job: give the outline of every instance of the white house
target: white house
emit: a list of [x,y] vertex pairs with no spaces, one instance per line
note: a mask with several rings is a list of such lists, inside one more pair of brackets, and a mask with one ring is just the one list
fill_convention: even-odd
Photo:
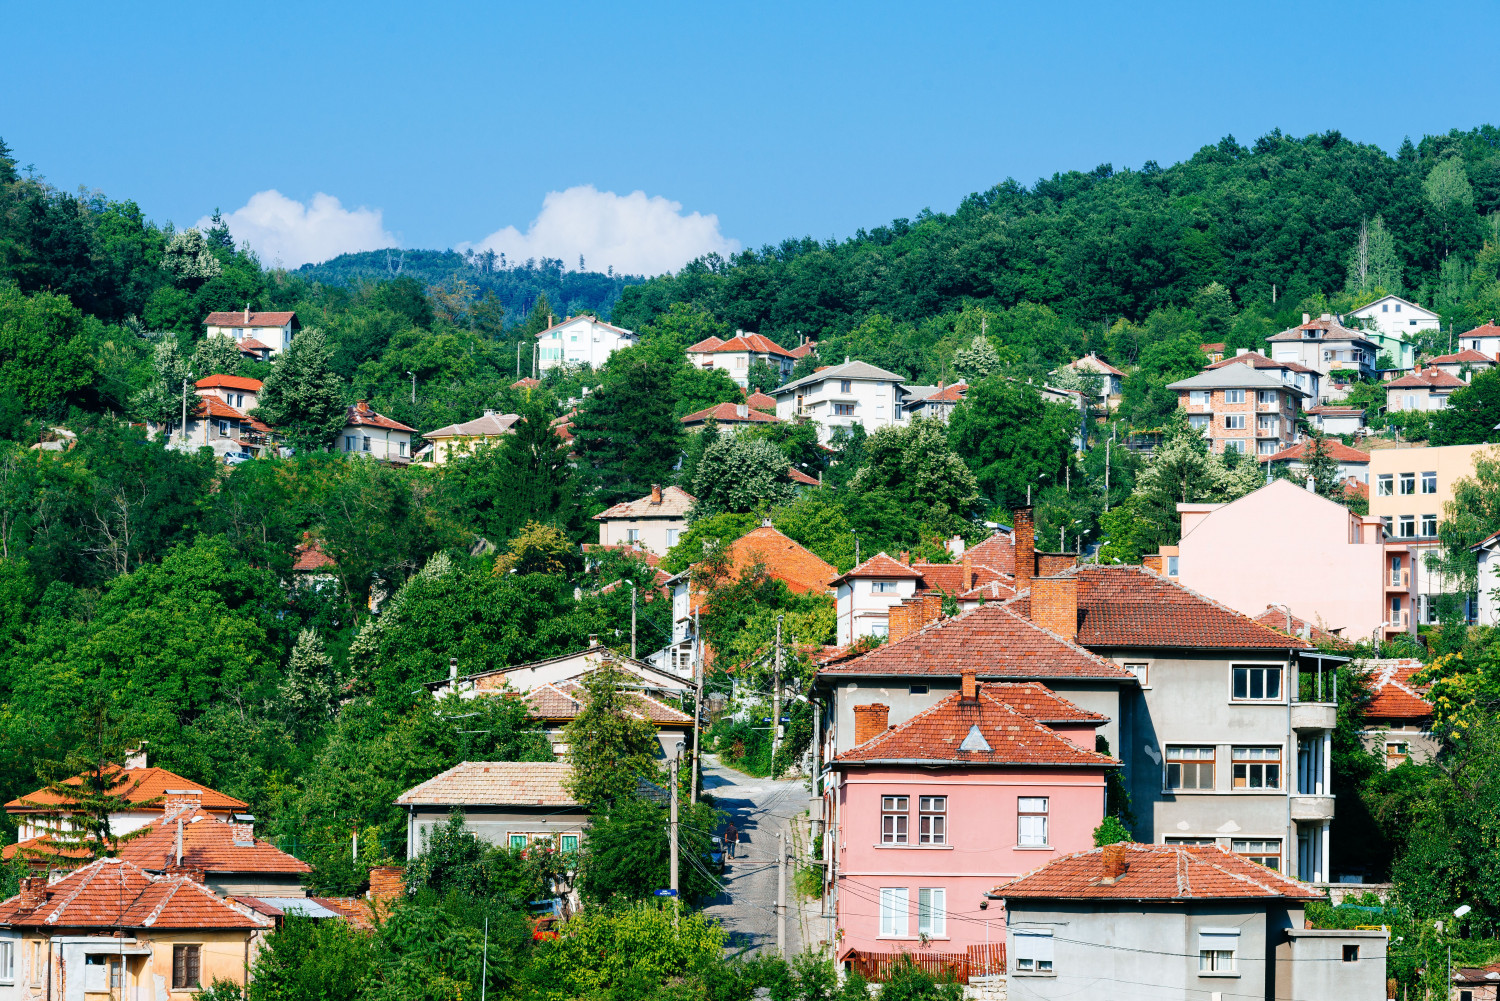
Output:
[[1304,412],[1317,428],[1327,435],[1357,434],[1365,427],[1365,410],[1357,407],[1330,405],[1320,405],[1306,408]]
[[837,616],[837,644],[843,647],[865,636],[884,637],[888,635],[890,608],[915,595],[922,574],[882,552],[830,582],[835,588]]
[[1363,378],[1373,378],[1379,349],[1371,333],[1345,327],[1340,316],[1325,313],[1315,320],[1304,312],[1302,325],[1281,332],[1270,337],[1273,360],[1295,362],[1326,375],[1335,370],[1357,371]]
[[665,555],[668,549],[676,545],[687,524],[687,516],[696,499],[678,487],[653,484],[650,494],[634,500],[619,503],[593,517],[599,524],[599,544],[605,546],[634,546],[643,548],[658,556]]
[[1492,321],[1463,333],[1458,338],[1460,347],[1473,350],[1491,357],[1500,357],[1500,327]]
[[968,385],[962,382],[944,386],[941,382],[935,387],[920,387],[924,391],[919,396],[911,391],[916,387],[904,386],[907,395],[904,408],[907,418],[921,416],[939,419],[946,422],[954,409],[966,397]]
[[262,387],[261,380],[220,374],[214,374],[196,381],[195,386],[196,396],[215,396],[231,407],[242,412],[247,412],[258,406],[258,395]]
[[1070,363],[1067,367],[1081,373],[1097,374],[1101,377],[1099,395],[1099,405],[1107,408],[1117,405],[1122,395],[1124,374],[1121,370],[1100,359],[1096,354],[1091,353]]
[[1496,358],[1492,355],[1486,355],[1471,348],[1464,348],[1456,352],[1432,358],[1426,365],[1430,368],[1434,368],[1461,379],[1466,383],[1471,382],[1473,375],[1496,365]]
[[803,416],[819,423],[819,439],[826,444],[835,427],[861,424],[868,434],[888,425],[905,423],[905,390],[902,376],[866,363],[846,359],[844,364],[825,368],[779,387],[770,393],[777,400],[777,416],[787,420]]
[[1348,314],[1353,318],[1363,321],[1367,330],[1378,334],[1377,342],[1380,352],[1389,354],[1398,369],[1410,369],[1414,363],[1414,346],[1411,342],[1413,335],[1421,331],[1440,329],[1441,323],[1439,314],[1395,295],[1388,295]]
[[[685,353],[690,364],[703,369],[719,368],[725,371],[743,388],[748,388],[749,370],[757,361],[763,361],[779,373],[780,380],[789,379],[799,355],[785,349],[764,335],[736,330],[735,336],[727,340],[712,336],[687,348]],[[755,387],[763,391],[767,387]]]
[[[227,336],[233,338],[243,351],[272,355],[286,350],[300,325],[294,312],[252,312],[247,307],[244,311],[213,312],[204,320],[207,336]],[[247,351],[245,341],[261,342]]]
[[346,425],[339,439],[339,449],[345,453],[361,455],[400,464],[410,463],[412,456],[411,444],[415,429],[381,415],[370,408],[367,401],[361,400],[347,410]]
[[588,365],[596,369],[605,363],[614,351],[634,345],[638,338],[634,332],[610,324],[591,316],[580,315],[552,325],[537,334],[538,372],[545,372],[563,365]]
[[1477,624],[1484,626],[1500,625],[1500,604],[1497,600],[1497,590],[1500,586],[1500,532],[1495,532],[1469,549],[1477,556],[1478,579]]

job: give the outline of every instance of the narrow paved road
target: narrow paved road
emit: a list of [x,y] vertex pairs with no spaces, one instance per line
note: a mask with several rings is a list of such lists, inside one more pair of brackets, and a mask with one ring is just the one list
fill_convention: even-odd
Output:
[[[790,836],[789,821],[805,812],[809,796],[802,779],[775,780],[750,776],[720,764],[716,755],[704,755],[703,789],[715,797],[716,806],[730,817],[741,835],[736,859],[728,860],[722,880],[726,890],[704,910],[721,921],[730,934],[729,950],[732,955],[745,955],[763,950],[773,953],[776,947],[777,832]],[[794,955],[804,948],[804,926],[813,945],[825,935],[818,922],[808,923],[796,902],[791,865],[787,868],[787,955]]]

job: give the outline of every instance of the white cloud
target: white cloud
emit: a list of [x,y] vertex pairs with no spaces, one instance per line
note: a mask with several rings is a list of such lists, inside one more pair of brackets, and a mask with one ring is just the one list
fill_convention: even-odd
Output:
[[[264,263],[294,268],[306,263],[320,262],[344,253],[372,250],[397,246],[398,242],[392,234],[384,229],[381,210],[368,208],[344,209],[338,198],[321,192],[314,195],[309,206],[290,198],[273,189],[254,194],[244,206],[223,216],[237,243],[248,243]],[[208,216],[196,223],[199,229],[205,229],[211,224]]]
[[617,273],[653,275],[676,269],[695,258],[713,251],[726,256],[741,249],[739,242],[721,235],[717,215],[694,212],[684,216],[681,203],[659,196],[649,196],[639,190],[623,196],[587,185],[547,193],[541,211],[524,234],[509,225],[473,245],[476,250],[490,249],[506,255],[509,264],[542,257],[561,259],[572,269],[581,254],[589,271],[604,271],[611,265]]

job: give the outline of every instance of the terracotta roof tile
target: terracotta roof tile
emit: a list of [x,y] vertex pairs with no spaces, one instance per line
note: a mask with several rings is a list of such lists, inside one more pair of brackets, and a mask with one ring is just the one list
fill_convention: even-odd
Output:
[[[1344,444],[1336,439],[1324,439],[1324,450],[1326,455],[1339,463],[1367,463],[1371,460],[1369,453]],[[1300,461],[1306,458],[1307,452],[1311,445],[1311,439],[1306,439],[1272,455],[1259,457],[1261,462]]]
[[849,571],[833,579],[830,583],[835,585],[844,581],[857,578],[883,578],[920,579],[922,575],[919,571],[889,556],[882,551],[871,557]]
[[[545,684],[532,689],[523,696],[534,716],[549,722],[569,721],[577,717],[587,703],[587,692],[583,685],[575,679],[560,682]],[[624,694],[628,712],[637,719],[643,719],[656,724],[692,725],[692,717],[644,693],[629,692]]]
[[1484,364],[1493,365],[1497,360],[1493,357],[1482,353],[1471,348],[1467,348],[1457,352],[1436,357],[1429,361],[1429,365],[1454,364],[1458,365],[1467,364]]
[[255,338],[251,337],[239,341],[236,346],[243,353],[250,353],[263,352],[272,350],[271,346]]
[[730,544],[729,553],[733,568],[738,573],[756,563],[762,563],[770,576],[784,582],[792,591],[800,593],[825,593],[838,570],[771,526],[761,526]]
[[1492,321],[1460,334],[1460,338],[1467,337],[1477,338],[1492,337],[1500,337],[1500,325],[1496,325]]
[[[976,701],[966,702],[955,692],[924,711],[838,756],[834,765],[891,762],[938,762],[967,765],[1044,765],[1099,768],[1119,766],[1117,759],[1080,747],[1015,708],[986,685],[980,687]],[[1015,693],[1032,702],[1032,693]]]
[[524,377],[511,384],[509,388],[516,389],[532,389],[541,386],[540,380],[530,377]]
[[808,342],[790,350],[788,353],[793,357],[799,360],[807,355],[812,354],[816,351],[816,342]]
[[[1194,846],[1128,844],[1080,852],[1059,858],[995,887],[992,894],[1009,899],[1053,899],[1187,900],[1208,899],[1320,899],[1324,894],[1309,885],[1289,878],[1216,845]],[[1107,850],[1124,851],[1126,871],[1112,883],[1104,883],[1103,853]]]
[[639,558],[652,567],[658,567],[661,557],[648,550],[632,544],[613,544],[583,543],[580,548],[585,555],[602,552],[623,552]]
[[46,899],[36,907],[23,903],[20,894],[0,903],[0,925],[31,927],[178,929],[247,929],[272,927],[274,921],[220,899],[204,885],[184,876],[153,876],[130,862],[112,858],[98,860],[77,870],[46,888]]
[[1380,720],[1401,720],[1425,723],[1432,719],[1434,709],[1424,696],[1430,686],[1417,686],[1412,683],[1413,678],[1427,666],[1415,659],[1374,661],[1368,664],[1365,669],[1370,678],[1372,698],[1364,710],[1365,718]]
[[367,405],[362,409],[357,405],[346,408],[346,427],[355,426],[368,426],[416,433],[415,429],[387,417],[369,409]]
[[297,545],[294,550],[296,557],[293,570],[299,572],[312,572],[336,565],[335,561],[324,552],[317,540],[307,540]]
[[1219,361],[1206,366],[1207,369],[1216,369],[1235,364],[1248,364],[1258,369],[1265,368],[1278,368],[1298,373],[1315,373],[1315,370],[1290,360],[1275,360],[1257,352],[1251,352],[1246,354],[1227,357]]
[[712,352],[725,342],[723,339],[713,335],[709,335],[711,336],[693,344],[686,349],[686,353],[691,354]]
[[935,590],[950,595],[956,595],[964,589],[964,569],[961,563],[947,564],[939,564],[922,561],[914,561],[911,565],[921,576],[921,589],[926,590]]
[[1460,378],[1440,369],[1428,368],[1388,382],[1383,385],[1388,389],[1415,388],[1442,389],[1451,389],[1460,388],[1466,385]]
[[[1083,371],[1091,371],[1120,377],[1124,377],[1125,373],[1097,356],[1091,354],[1070,363],[1068,367]],[[1202,347],[1206,350],[1211,345],[1205,345]]]
[[258,392],[263,388],[260,380],[221,374],[214,374],[198,380],[194,385],[198,388],[226,388],[254,392]]
[[758,390],[745,396],[743,401],[753,409],[768,411],[774,413],[777,405],[775,398]]
[[244,311],[211,312],[203,322],[207,326],[230,327],[281,327],[295,321],[296,312],[250,312],[246,321]]
[[650,517],[661,517],[680,518],[685,517],[696,501],[694,496],[675,486],[667,486],[662,489],[662,502],[654,505],[650,494],[634,500],[619,503],[594,516],[594,520],[601,520]]
[[1254,617],[1255,621],[1285,634],[1309,639],[1315,642],[1346,645],[1348,641],[1334,633],[1326,630],[1310,621],[1288,613],[1278,606],[1268,605],[1265,611]]
[[[757,333],[742,333],[727,340],[720,340],[714,337],[701,341],[687,349],[687,353],[749,352],[791,357],[791,352],[765,336]],[[713,341],[720,341],[712,345]]]
[[404,792],[395,801],[396,805],[513,805],[570,807],[578,805],[564,785],[572,767],[564,762],[463,762]]
[[[249,808],[246,803],[159,767],[150,767],[139,769],[121,769],[119,780],[110,790],[111,794],[123,796],[131,803],[143,804],[153,800],[158,801],[158,805],[148,809],[164,810],[161,800],[171,792],[193,790],[199,794],[195,799],[203,809],[214,811],[243,810]],[[67,802],[46,789],[40,789],[28,795],[13,800],[5,804],[6,811],[12,813],[37,812]],[[69,785],[81,785],[79,776],[66,780]]]
[[182,821],[182,864],[208,872],[240,872],[298,874],[312,871],[310,865],[280,850],[267,841],[251,837],[247,840],[238,840],[242,826],[216,820],[202,811],[187,811],[179,815],[167,816],[149,826],[147,834],[122,843],[118,857],[151,871],[164,871],[176,862],[177,822]]
[[749,406],[743,415],[737,409],[745,404],[721,403],[685,416],[680,420],[684,424],[691,425],[705,423],[711,417],[718,423],[772,423],[781,422],[780,418]]

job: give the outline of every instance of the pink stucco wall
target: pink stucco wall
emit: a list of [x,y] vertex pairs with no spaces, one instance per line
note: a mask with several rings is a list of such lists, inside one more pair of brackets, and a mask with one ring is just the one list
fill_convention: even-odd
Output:
[[[876,952],[962,952],[969,946],[1004,941],[1004,913],[999,901],[985,902],[984,894],[1005,878],[1021,874],[1066,854],[1093,847],[1092,834],[1104,814],[1105,780],[1102,768],[971,768],[958,766],[935,769],[889,767],[846,770],[838,788],[838,955],[852,949]],[[1048,797],[1048,847],[1018,848],[1018,800],[1022,797]],[[934,847],[917,845],[918,797],[947,796],[947,846]],[[937,886],[946,890],[946,936],[923,944],[918,935],[918,890]],[[909,797],[909,845],[897,847],[881,846],[881,799],[892,795]],[[881,937],[879,892],[886,887],[907,887],[909,910],[906,937]]]
[[1289,481],[1279,480],[1225,505],[1182,505],[1183,533],[1178,549],[1178,582],[1246,614],[1259,615],[1271,604],[1288,605],[1293,615],[1331,630],[1342,627],[1344,636],[1354,640],[1366,638],[1386,620],[1385,555],[1379,519],[1363,525],[1360,516]]

